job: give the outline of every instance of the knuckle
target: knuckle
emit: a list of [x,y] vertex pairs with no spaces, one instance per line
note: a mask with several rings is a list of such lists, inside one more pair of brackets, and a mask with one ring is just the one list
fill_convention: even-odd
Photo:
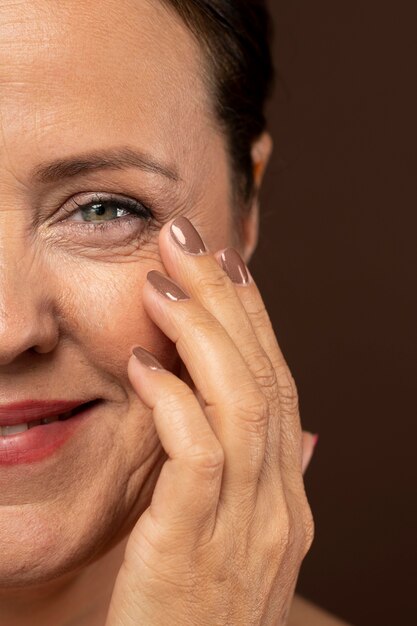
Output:
[[297,551],[297,545],[299,541],[299,523],[297,523],[297,518],[294,511],[290,507],[289,503],[284,499],[280,506],[278,517],[277,538],[278,546],[281,554],[288,553],[293,553]]
[[193,342],[203,350],[217,344],[216,342],[224,340],[225,330],[217,319],[206,309],[201,305],[194,310],[191,321],[188,312],[178,322],[178,337],[175,343],[180,350],[183,345],[186,349],[191,337]]
[[232,404],[232,408],[239,425],[249,431],[261,436],[265,435],[268,427],[269,413],[269,404],[266,397],[260,391],[256,390],[247,395],[242,393],[238,401]]
[[[207,337],[217,336],[221,334],[222,328],[218,320],[213,316],[203,307],[198,307],[193,313],[191,330],[193,331],[193,338],[197,341],[207,342]],[[180,331],[180,341],[184,339],[185,332],[190,330],[189,321],[189,319],[186,324],[182,319]]]
[[201,443],[195,443],[187,452],[187,461],[194,471],[203,474],[215,475],[221,473],[225,462],[225,454],[223,449],[220,445],[214,446],[208,446]]
[[184,404],[186,404],[190,401],[192,394],[191,390],[185,385],[181,384],[176,387],[174,394],[170,390],[160,398],[160,404],[162,404],[164,409],[171,412],[175,412],[179,410],[183,411]]
[[287,367],[285,367],[278,377],[279,397],[280,403],[282,410],[291,415],[297,414],[299,409],[299,398],[297,386],[291,373]]
[[303,516],[303,542],[302,540],[303,559],[309,551],[313,543],[315,535],[315,524],[311,509],[307,504]]
[[287,552],[293,541],[293,537],[294,531],[292,523],[292,519],[289,511],[287,506],[281,513],[279,517],[279,526],[277,540],[279,548],[282,553]]
[[269,357],[264,353],[256,355],[255,359],[250,359],[251,368],[254,377],[259,386],[264,390],[276,395],[277,389],[277,378]]
[[269,325],[269,319],[266,312],[265,306],[262,304],[254,304],[250,311],[250,316],[252,324],[256,330],[257,329],[264,328],[267,321]]
[[262,534],[268,548],[276,554],[284,554],[287,550],[289,544],[291,543],[293,530],[292,525],[292,515],[285,498],[283,494],[277,501],[274,497],[270,502],[266,503],[268,513],[267,514],[262,510],[261,518],[262,530]]
[[264,546],[267,553],[276,554],[283,556],[289,552],[301,560],[303,560],[310,548],[314,539],[315,526],[311,510],[308,504],[301,513],[291,509],[286,501],[281,501],[280,504],[267,527],[264,536]]
[[280,511],[278,516],[274,521],[272,528],[268,528],[267,537],[269,538],[267,546],[270,551],[282,555],[286,553],[290,544],[291,544],[293,531],[291,525],[291,519],[286,509]]
[[226,275],[216,263],[213,267],[206,268],[204,272],[195,277],[195,286],[198,292],[203,292],[207,295],[214,294],[218,299],[218,293],[219,289],[224,288],[226,284]]

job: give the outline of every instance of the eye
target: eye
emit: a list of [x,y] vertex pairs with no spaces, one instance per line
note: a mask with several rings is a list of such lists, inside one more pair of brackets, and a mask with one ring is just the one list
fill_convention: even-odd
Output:
[[144,221],[150,221],[153,216],[151,211],[143,204],[131,198],[120,196],[93,194],[88,202],[81,203],[75,199],[71,199],[69,204],[78,208],[73,210],[64,207],[65,213],[70,213],[70,217],[64,221],[74,222],[78,225],[83,223],[90,229],[96,229],[113,228],[121,225],[120,222],[124,225],[128,222],[139,220]]

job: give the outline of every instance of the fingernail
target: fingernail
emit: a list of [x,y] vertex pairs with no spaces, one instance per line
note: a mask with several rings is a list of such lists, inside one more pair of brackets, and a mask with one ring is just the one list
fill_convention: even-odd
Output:
[[160,272],[156,270],[152,270],[147,274],[147,278],[151,285],[161,294],[165,297],[172,301],[188,300],[191,297],[183,291],[179,285]]
[[175,242],[187,253],[198,255],[206,252],[206,248],[202,239],[198,232],[188,219],[184,216],[180,216],[172,222],[170,229],[171,234]]
[[238,252],[233,248],[227,248],[222,253],[220,257],[222,267],[234,283],[243,285],[244,284],[248,284],[250,281],[248,272],[246,268],[246,265]]
[[149,368],[153,370],[163,370],[163,367],[153,354],[143,348],[139,346],[137,346],[132,349],[132,354],[137,358],[140,363]]
[[319,437],[319,435],[318,434],[314,434],[313,437],[313,443],[314,449],[317,444]]

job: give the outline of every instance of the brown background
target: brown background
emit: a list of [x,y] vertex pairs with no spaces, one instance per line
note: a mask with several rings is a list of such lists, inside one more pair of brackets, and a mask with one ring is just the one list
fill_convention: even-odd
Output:
[[269,108],[270,127],[275,143],[275,154],[266,177],[262,200],[263,213],[260,245],[251,268],[263,292],[279,341],[298,385],[303,427],[321,435],[316,452],[306,476],[306,487],[316,523],[316,538],[300,572],[298,593],[359,626],[395,626],[415,624],[417,506],[415,499],[417,419],[414,395],[417,305],[416,298],[416,194],[417,37],[415,2],[346,2],[331,0],[274,0],[271,5],[275,20],[275,57],[279,76],[276,92]]

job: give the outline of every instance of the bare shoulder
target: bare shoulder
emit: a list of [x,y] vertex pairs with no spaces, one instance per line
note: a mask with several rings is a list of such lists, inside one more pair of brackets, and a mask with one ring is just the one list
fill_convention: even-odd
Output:
[[288,626],[351,626],[346,622],[334,616],[330,613],[298,595],[295,595],[291,609],[288,624]]

